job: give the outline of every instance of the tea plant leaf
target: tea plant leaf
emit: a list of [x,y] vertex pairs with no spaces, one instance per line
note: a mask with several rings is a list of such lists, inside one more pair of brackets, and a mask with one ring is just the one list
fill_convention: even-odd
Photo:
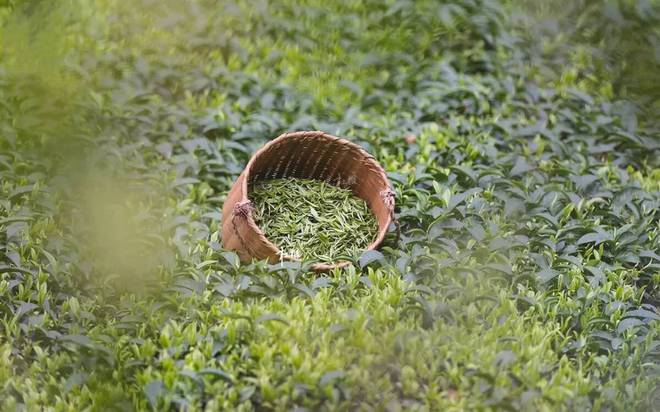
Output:
[[603,232],[594,232],[590,233],[584,235],[578,239],[576,243],[579,245],[587,243],[594,243],[594,245],[598,245],[604,242],[614,240],[611,234]]
[[644,325],[644,322],[639,319],[632,317],[628,318],[626,318],[620,321],[618,325],[617,326],[617,333],[622,335],[625,331],[635,327]]
[[325,386],[332,382],[333,381],[343,378],[345,375],[345,371],[336,370],[334,371],[330,371],[325,373],[320,377],[319,382],[319,386]]
[[275,321],[287,325],[289,325],[288,321],[280,315],[271,313],[270,314],[266,314],[259,316],[256,320],[255,318],[255,323],[257,324]]
[[363,268],[376,261],[384,261],[385,257],[382,253],[376,250],[369,250],[362,253],[358,261],[360,267]]
[[92,348],[94,344],[92,340],[88,337],[84,335],[75,334],[71,334],[69,335],[63,335],[58,339],[65,341],[77,344],[78,345],[90,348]]
[[67,378],[66,383],[65,381],[64,388],[65,392],[71,391],[74,387],[79,386],[87,382],[89,374],[81,372],[75,372]]
[[627,318],[630,317],[634,317],[646,319],[660,320],[660,315],[657,314],[648,310],[642,309],[637,309],[630,311],[626,312],[624,316]]
[[515,353],[514,352],[510,350],[506,350],[506,351],[499,352],[496,356],[494,362],[495,366],[499,368],[504,368],[508,366],[510,364],[515,361],[516,357]]
[[221,255],[232,267],[237,267],[240,265],[240,261],[238,256],[235,252],[227,251],[226,252],[222,252]]
[[227,382],[231,383],[235,380],[234,379],[231,375],[226,372],[216,368],[203,368],[205,369],[201,369],[198,373],[201,375],[210,375],[216,378],[218,378]]
[[547,267],[539,272],[537,275],[538,278],[541,283],[546,283],[550,281],[556,277],[560,274],[560,272],[549,267]]
[[165,386],[163,382],[159,380],[149,382],[144,388],[144,392],[150,405],[153,409],[157,409],[158,405],[158,400],[165,392]]
[[23,315],[28,313],[37,308],[38,308],[38,305],[31,303],[27,302],[23,302],[18,308],[18,309],[14,314],[15,319],[20,319]]

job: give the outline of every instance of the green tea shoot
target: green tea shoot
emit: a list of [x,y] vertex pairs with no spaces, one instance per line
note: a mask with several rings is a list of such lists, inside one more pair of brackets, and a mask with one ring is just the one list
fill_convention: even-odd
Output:
[[374,240],[378,227],[375,218],[363,200],[353,195],[351,191],[313,179],[286,178],[261,181],[255,184],[249,195],[254,207],[254,219],[269,240],[279,248],[282,256],[290,256],[303,260],[311,260],[327,263],[335,262],[344,257],[356,257]]

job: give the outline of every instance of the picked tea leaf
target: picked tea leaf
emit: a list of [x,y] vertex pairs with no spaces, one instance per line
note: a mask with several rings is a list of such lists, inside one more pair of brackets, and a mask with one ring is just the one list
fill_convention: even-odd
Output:
[[310,179],[285,178],[260,181],[252,186],[249,193],[254,209],[253,218],[265,234],[280,250],[282,255],[291,256],[303,260],[313,260],[318,262],[331,263],[347,256],[358,257],[373,240],[379,229],[375,218],[363,200],[353,195],[351,191],[328,184],[322,181]]

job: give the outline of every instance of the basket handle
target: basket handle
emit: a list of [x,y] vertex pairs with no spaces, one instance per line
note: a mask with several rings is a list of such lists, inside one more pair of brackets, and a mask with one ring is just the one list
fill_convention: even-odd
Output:
[[232,216],[231,220],[233,229],[235,234],[239,240],[244,251],[250,255],[252,255],[251,251],[247,243],[242,236],[237,226],[237,219],[243,222],[243,223],[247,223],[247,219],[250,214],[252,210],[252,205],[250,200],[246,200],[235,203],[233,207]]
[[380,192],[380,195],[384,203],[388,209],[390,216],[391,222],[395,224],[396,228],[396,233],[397,237],[396,244],[400,241],[401,234],[401,230],[400,223],[396,218],[394,209],[395,203],[395,193],[389,188]]

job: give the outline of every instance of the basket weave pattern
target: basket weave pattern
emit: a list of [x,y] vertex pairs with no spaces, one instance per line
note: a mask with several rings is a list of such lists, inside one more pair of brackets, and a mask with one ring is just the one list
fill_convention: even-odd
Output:
[[[221,235],[224,248],[236,251],[243,262],[253,259],[267,259],[271,264],[283,260],[297,260],[290,256],[282,256],[276,245],[269,241],[253,219],[251,202],[248,197],[248,186],[261,180],[291,177],[321,180],[333,185],[352,190],[353,194],[365,201],[378,222],[378,234],[366,250],[375,249],[380,245],[394,216],[394,195],[384,170],[372,156],[359,146],[345,139],[339,138],[320,131],[304,131],[283,134],[266,144],[252,156],[245,169],[234,183],[223,206]],[[349,264],[347,261],[334,264],[317,263],[312,268],[318,271],[324,271]]]

